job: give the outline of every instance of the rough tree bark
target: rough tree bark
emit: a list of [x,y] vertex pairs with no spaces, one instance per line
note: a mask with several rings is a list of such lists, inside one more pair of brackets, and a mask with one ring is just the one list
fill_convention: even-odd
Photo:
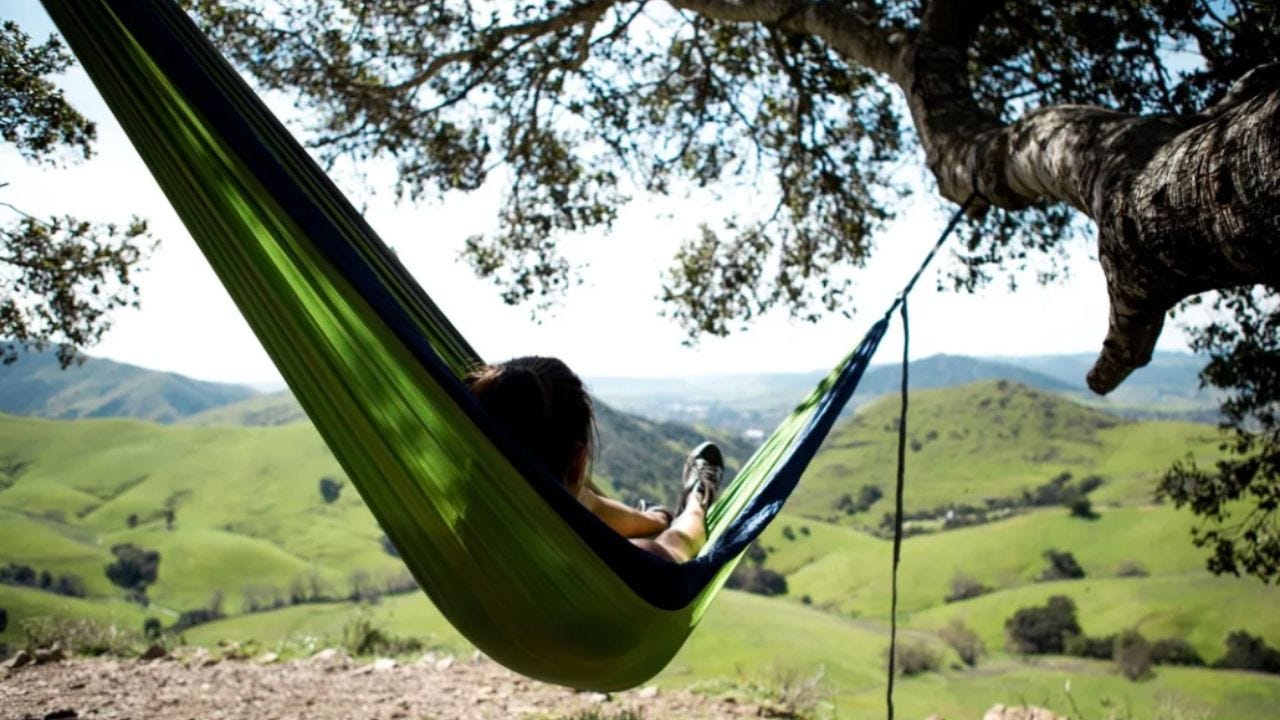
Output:
[[1034,111],[1006,126],[981,109],[974,97],[966,68],[967,49],[974,32],[1000,0],[928,2],[916,32],[887,32],[875,20],[875,3],[784,2],[777,0],[671,0],[670,5],[725,22],[762,22],[821,38],[848,59],[885,75],[902,90],[940,193],[957,204],[978,193],[977,213],[993,206],[1013,211],[1043,200],[1066,202],[1093,220],[1098,228],[1098,254],[1106,276],[1111,305],[1109,332],[1087,382],[1095,392],[1106,394],[1149,360],[1167,312],[1185,297],[1211,289],[1258,283],[1280,285],[1280,62],[1251,70],[1216,106],[1191,116],[1139,116],[1086,106],[1055,106]]

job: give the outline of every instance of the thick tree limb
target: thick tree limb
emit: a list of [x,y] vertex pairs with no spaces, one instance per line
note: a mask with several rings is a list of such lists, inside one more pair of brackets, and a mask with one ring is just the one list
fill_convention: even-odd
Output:
[[1093,219],[1099,228],[1099,257],[1107,278],[1111,305],[1109,335],[1087,382],[1099,394],[1113,390],[1130,372],[1148,362],[1168,310],[1185,297],[1209,289],[1255,283],[1277,284],[1280,260],[1280,64],[1252,72],[1216,107],[1198,116],[1136,116],[1085,106],[1055,106],[1034,112],[1007,126],[978,105],[969,78],[968,49],[974,33],[1001,0],[926,2],[918,29],[909,35],[879,23],[875,6],[779,0],[669,0],[671,5],[722,21],[771,23],[787,31],[818,36],[849,60],[885,74],[903,90],[932,173],[945,197],[959,204],[976,192],[989,204],[1013,211],[1044,200],[1066,202]]

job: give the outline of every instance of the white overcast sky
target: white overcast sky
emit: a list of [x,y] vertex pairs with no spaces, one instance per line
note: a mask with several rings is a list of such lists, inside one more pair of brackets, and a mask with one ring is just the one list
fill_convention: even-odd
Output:
[[[503,306],[494,287],[475,278],[456,258],[465,237],[491,228],[496,206],[495,191],[418,206],[394,204],[391,191],[353,198],[374,227],[485,358],[498,359],[524,354],[556,354],[586,376],[648,376],[800,371],[831,367],[861,336],[909,276],[945,222],[924,186],[915,194],[922,202],[902,208],[897,222],[879,239],[873,261],[858,274],[854,319],[833,318],[817,324],[791,321],[781,312],[756,321],[750,330],[724,339],[708,338],[691,348],[683,346],[680,328],[660,315],[660,278],[681,239],[692,236],[699,222],[718,210],[684,199],[639,200],[625,210],[611,233],[592,232],[570,242],[564,254],[582,265],[583,280],[538,324],[531,323],[529,309]],[[90,354],[203,379],[230,382],[273,383],[279,376],[85,76],[77,67],[63,82],[73,103],[99,125],[95,158],[59,170],[28,165],[7,145],[0,149],[0,200],[36,215],[67,213],[98,221],[126,221],[134,213],[148,218],[162,244],[141,275],[142,309],[118,312],[110,334]],[[1013,294],[1000,281],[975,295],[935,291],[936,266],[920,283],[911,299],[912,354],[1025,355],[1096,351],[1106,332],[1107,305],[1104,280],[1088,239],[1074,243],[1071,280],[1045,288],[1026,282]],[[41,39],[54,31],[37,0],[2,0],[0,19],[16,19],[27,32]],[[1184,334],[1171,324],[1160,341],[1161,349],[1186,350]],[[901,336],[896,328],[881,347],[879,362],[899,357]]]

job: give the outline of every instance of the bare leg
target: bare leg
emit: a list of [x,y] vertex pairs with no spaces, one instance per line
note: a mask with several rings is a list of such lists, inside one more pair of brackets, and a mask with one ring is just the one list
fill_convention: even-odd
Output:
[[707,442],[694,449],[686,461],[684,475],[684,491],[682,497],[682,508],[670,526],[651,540],[632,540],[637,544],[655,554],[677,563],[686,562],[696,556],[707,540],[706,517],[707,506],[712,503],[718,492],[724,469],[724,459],[719,449],[713,443]]
[[682,563],[692,559],[701,549],[707,538],[704,508],[697,502],[689,502],[682,513],[674,519],[670,526],[655,538],[651,542],[665,550],[665,556],[675,562]]

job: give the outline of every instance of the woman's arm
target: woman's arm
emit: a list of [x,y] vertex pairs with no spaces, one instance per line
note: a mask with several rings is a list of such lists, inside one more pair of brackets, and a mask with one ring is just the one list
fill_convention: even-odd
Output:
[[616,500],[599,495],[590,488],[584,486],[578,497],[584,506],[596,515],[617,533],[628,538],[642,538],[655,536],[668,528],[670,517],[661,511],[642,511],[628,506]]

